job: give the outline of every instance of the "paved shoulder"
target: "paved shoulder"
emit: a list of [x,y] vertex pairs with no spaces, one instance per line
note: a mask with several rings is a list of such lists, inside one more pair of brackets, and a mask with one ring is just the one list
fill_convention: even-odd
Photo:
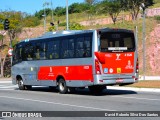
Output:
[[131,87],[127,87],[113,86],[109,86],[106,88],[110,89],[123,90],[129,90],[138,91],[151,92],[160,92],[160,89],[158,88],[139,88]]
[[13,90],[17,88],[17,85],[13,85],[12,82],[13,81],[7,80],[2,80],[4,81],[0,80],[0,90]]

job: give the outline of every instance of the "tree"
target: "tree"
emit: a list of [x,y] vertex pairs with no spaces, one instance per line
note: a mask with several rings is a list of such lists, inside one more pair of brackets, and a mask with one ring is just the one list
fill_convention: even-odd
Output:
[[[10,11],[4,11],[6,12],[1,12],[0,15],[0,20],[3,21],[7,18],[10,21],[9,30],[5,32],[7,32],[10,39],[9,40],[11,44],[12,42],[12,41],[16,39],[19,33],[21,33],[23,26],[23,24],[24,14],[20,12]],[[1,66],[1,77],[3,77],[4,73],[3,75],[5,61],[6,61],[7,54],[7,50],[6,46],[8,47],[6,44],[5,46],[3,42],[4,38],[4,35],[2,35],[1,38],[1,54],[0,58]],[[3,25],[4,24],[0,25],[0,29],[2,30],[3,29]],[[3,50],[3,54],[2,56],[2,52]],[[10,70],[9,67],[8,70]],[[5,38],[7,38],[6,36]]]
[[19,33],[21,33],[22,31],[23,26],[24,26],[23,22],[24,18],[23,17],[23,13],[19,12],[16,12],[12,11],[7,13],[9,17],[10,25],[9,27],[11,28],[8,30],[8,34],[10,38],[10,41],[17,39],[15,38],[18,37]]
[[70,5],[68,9],[70,14],[75,13],[80,13],[81,12],[79,8],[79,3],[72,3],[74,4]]
[[[44,14],[44,8],[43,10],[39,10],[41,11],[35,13],[34,16],[38,18],[38,19],[42,19]],[[45,13],[47,17],[50,13],[51,15],[52,10],[49,8],[45,8],[45,12]]]
[[[0,68],[1,73],[1,77],[5,76],[4,75],[4,66],[6,55],[5,56],[2,54],[4,49],[6,46],[4,43],[4,36],[5,32],[3,31],[2,31],[0,35],[0,62],[1,70]],[[3,14],[0,14],[0,30],[2,30],[4,29],[3,24],[5,18]],[[3,58],[3,56],[4,56],[4,57]]]
[[88,15],[90,21],[92,15],[95,13],[96,13],[95,4],[94,4],[96,0],[85,0],[85,4],[86,2],[88,6],[89,7],[88,10],[85,11],[89,14]]
[[109,0],[104,0],[101,4],[102,8],[102,12],[104,13],[108,13],[110,16],[114,24],[115,24],[118,16],[122,9],[121,5],[120,0],[111,0],[113,1]]
[[140,11],[140,7],[142,3],[144,3],[146,8],[153,5],[154,4],[153,0],[121,0],[122,9],[123,8],[127,10],[131,13],[133,21],[134,20],[136,20],[139,12]]
[[84,1],[90,5],[93,5],[94,4],[96,0],[86,0]]
[[56,7],[55,10],[55,14],[59,16],[67,14],[66,13],[66,9],[62,7]]
[[1,35],[0,36],[0,42],[1,40],[0,47],[0,60],[1,72],[1,77],[3,77],[4,76],[3,71],[4,62],[2,58],[2,54],[3,44],[3,37],[5,36]]

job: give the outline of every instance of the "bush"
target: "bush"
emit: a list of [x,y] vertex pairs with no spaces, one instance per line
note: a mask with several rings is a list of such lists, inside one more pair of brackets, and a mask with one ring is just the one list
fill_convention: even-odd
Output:
[[158,21],[159,24],[160,22],[160,16],[155,16],[154,19]]
[[63,23],[59,23],[59,26],[66,26],[66,22],[61,22]]
[[40,20],[36,17],[27,17],[29,18],[25,18],[25,20],[23,22],[24,26],[27,27],[34,27],[40,25]]
[[84,29],[84,26],[79,24],[80,23],[71,23],[69,27],[71,31],[72,30],[80,30]]
[[48,32],[49,31],[52,32],[50,31],[55,31],[55,26],[52,26],[48,28]]

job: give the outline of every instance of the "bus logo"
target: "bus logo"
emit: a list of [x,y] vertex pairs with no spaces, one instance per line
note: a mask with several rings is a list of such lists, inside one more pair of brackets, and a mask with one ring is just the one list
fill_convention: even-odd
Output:
[[121,68],[117,68],[117,73],[121,73]]
[[104,68],[104,73],[108,73],[108,68]]
[[116,54],[117,57],[116,60],[121,60],[120,57],[121,54]]
[[68,73],[68,71],[69,67],[66,67],[66,73]]
[[84,69],[89,69],[89,66],[84,66]]
[[111,67],[109,71],[111,73],[113,73],[113,69]]
[[132,61],[128,60],[128,64],[126,65],[125,69],[133,69],[133,65],[132,67],[131,62]]
[[50,74],[52,71],[52,67],[50,67]]

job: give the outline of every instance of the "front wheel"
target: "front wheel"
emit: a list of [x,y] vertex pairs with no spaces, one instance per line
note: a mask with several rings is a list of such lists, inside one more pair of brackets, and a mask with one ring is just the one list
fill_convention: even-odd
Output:
[[60,78],[58,82],[58,88],[60,93],[62,94],[66,94],[68,91],[68,86],[67,88],[66,83],[64,79],[62,78]]
[[20,90],[24,90],[25,88],[22,78],[19,78],[18,81],[18,86]]
[[27,85],[26,84],[25,89],[30,90],[32,89],[32,86],[31,85]]

